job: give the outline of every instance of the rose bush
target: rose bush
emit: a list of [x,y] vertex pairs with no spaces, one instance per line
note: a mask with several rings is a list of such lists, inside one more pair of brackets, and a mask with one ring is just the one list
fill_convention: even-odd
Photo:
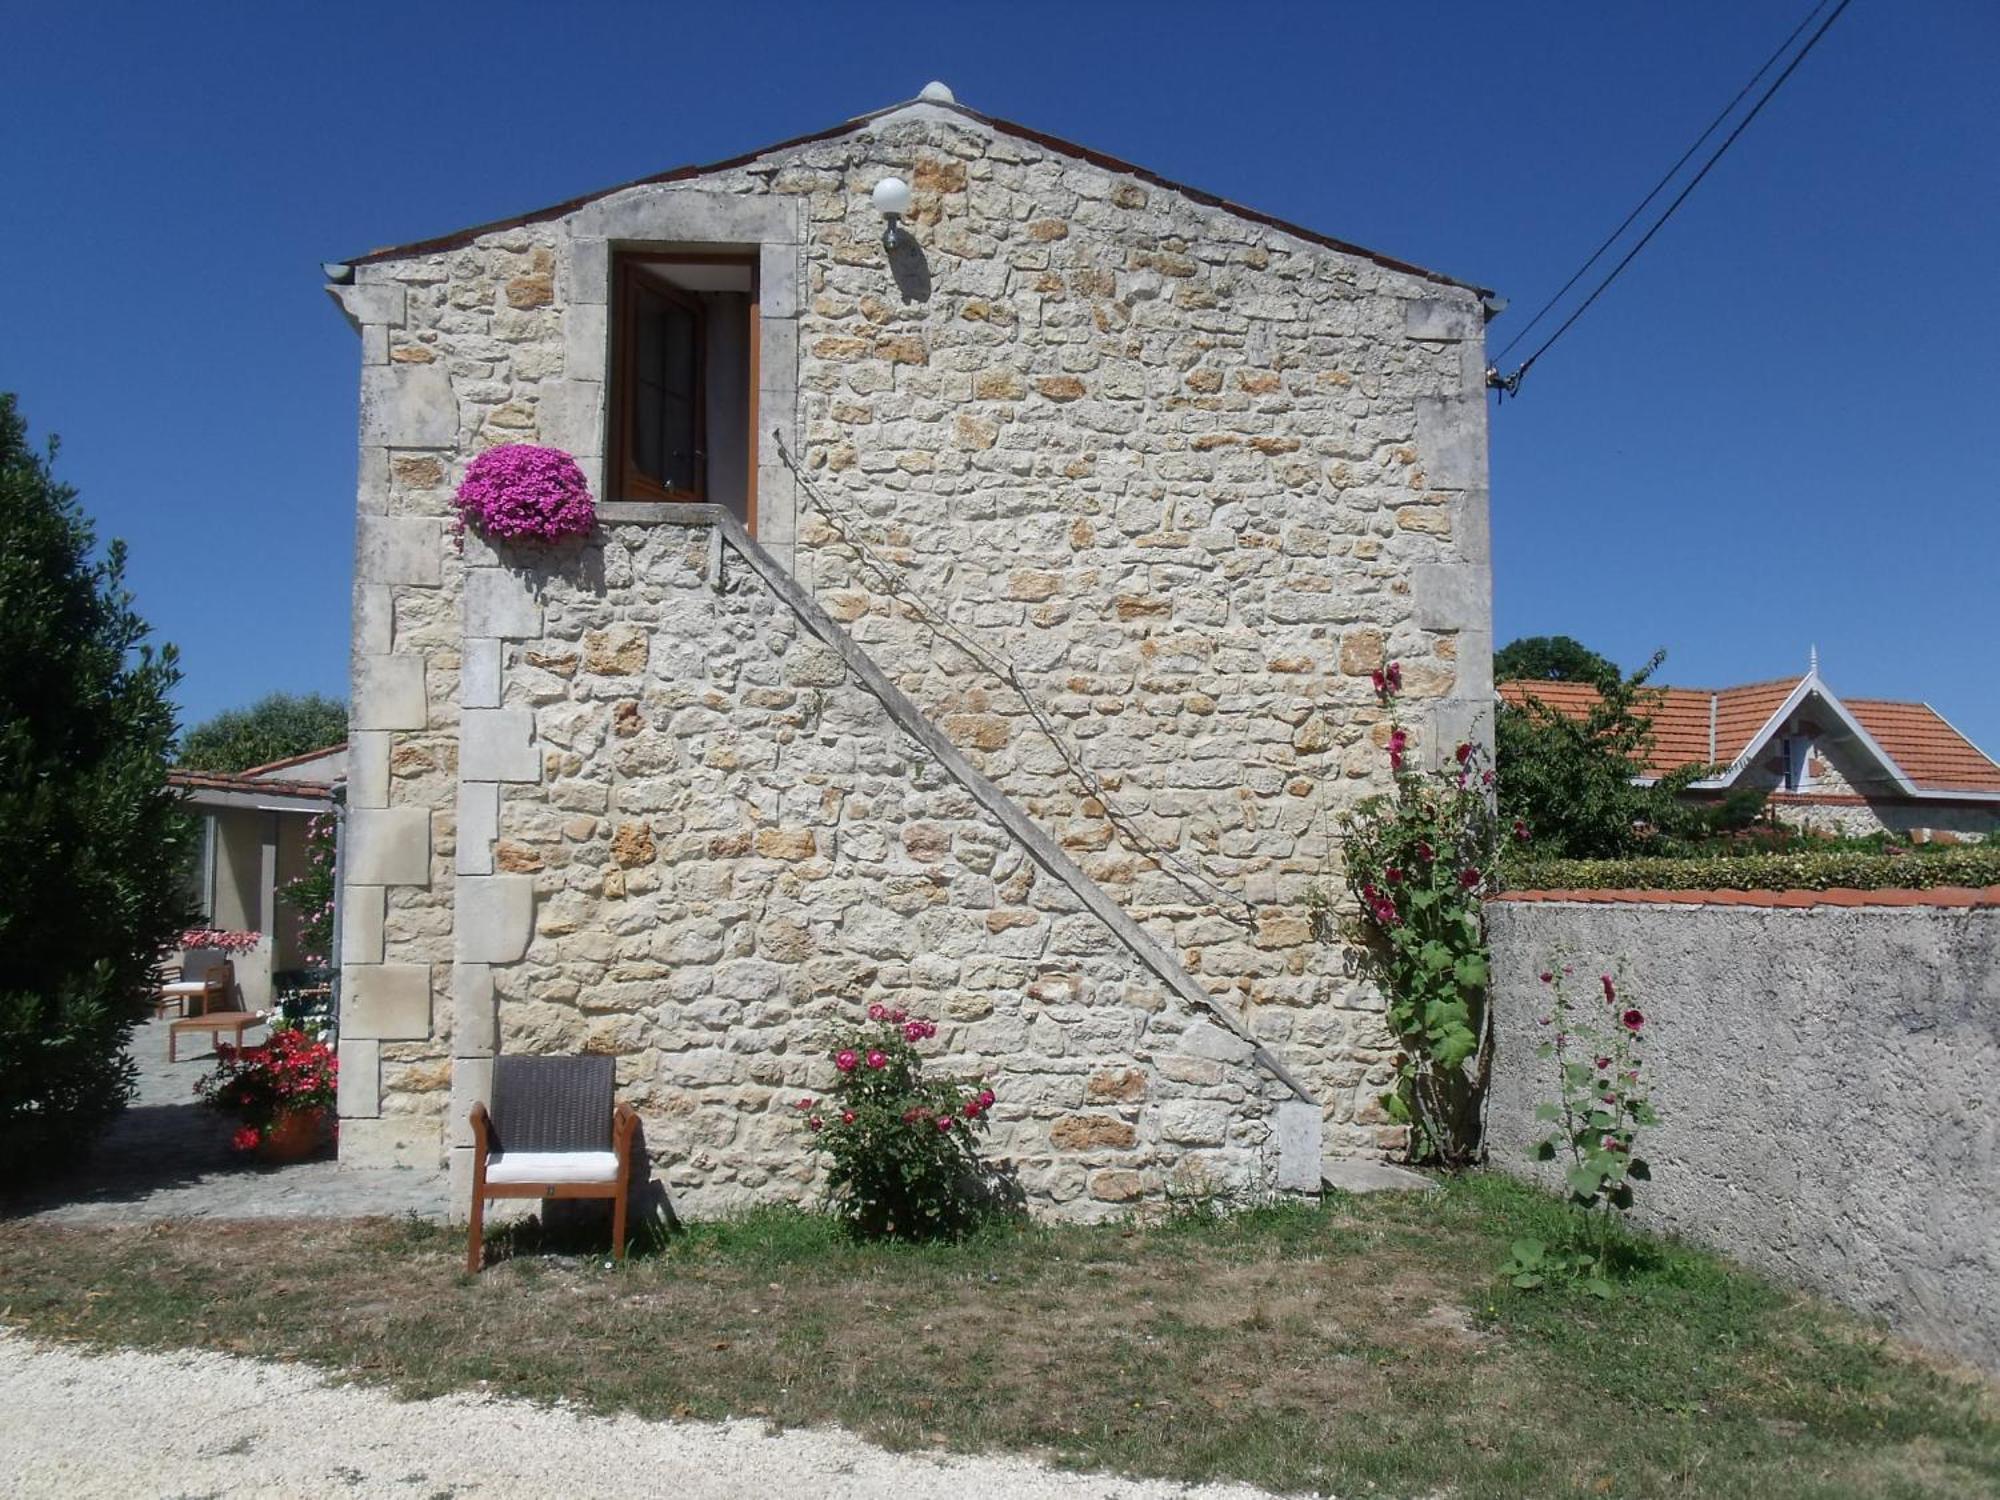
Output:
[[856,1235],[866,1238],[927,1239],[959,1237],[983,1216],[992,1201],[974,1140],[985,1131],[995,1094],[981,1082],[926,1077],[918,1044],[937,1035],[933,1022],[880,1004],[869,1005],[866,1020],[837,1035],[828,1051],[836,1078],[826,1098],[801,1097],[794,1108],[810,1136],[811,1148],[826,1160],[828,1206]]
[[595,507],[583,474],[571,455],[557,449],[530,444],[505,444],[486,450],[470,463],[454,499],[460,523],[489,538],[549,542],[590,534],[595,524]]

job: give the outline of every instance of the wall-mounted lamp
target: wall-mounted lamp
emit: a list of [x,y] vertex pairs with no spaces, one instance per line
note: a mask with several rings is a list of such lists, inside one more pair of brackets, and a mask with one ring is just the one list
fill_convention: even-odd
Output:
[[903,237],[899,225],[899,219],[909,211],[913,199],[909,185],[901,178],[889,176],[877,183],[872,192],[873,205],[886,221],[883,242],[885,250],[894,251]]

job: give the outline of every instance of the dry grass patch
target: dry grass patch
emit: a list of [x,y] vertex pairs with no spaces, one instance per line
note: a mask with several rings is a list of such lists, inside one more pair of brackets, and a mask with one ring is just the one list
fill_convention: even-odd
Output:
[[1551,1232],[1561,1207],[1512,1184],[1472,1178],[1426,1199],[1377,1199],[1151,1226],[1085,1230],[1009,1225],[952,1248],[848,1245],[827,1221],[786,1212],[695,1229],[615,1271],[597,1254],[517,1254],[474,1280],[462,1274],[459,1236],[417,1224],[178,1224],[110,1230],[0,1225],[0,1318],[36,1335],[155,1348],[197,1346],[312,1363],[418,1397],[469,1387],[657,1417],[762,1416],[778,1424],[839,1423],[887,1445],[1020,1450],[1070,1464],[1192,1479],[1229,1476],[1285,1490],[1468,1497],[1610,1495],[1974,1497],[2000,1491],[2000,1422],[1991,1385],[1910,1354],[1849,1318],[1673,1246],[1656,1247],[1612,1302],[1516,1293],[1492,1274],[1512,1236]]

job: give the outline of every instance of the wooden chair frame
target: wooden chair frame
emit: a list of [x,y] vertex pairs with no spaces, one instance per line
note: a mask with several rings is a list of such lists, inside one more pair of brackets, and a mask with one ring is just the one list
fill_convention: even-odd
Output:
[[609,1197],[613,1200],[612,1251],[615,1260],[625,1258],[633,1141],[640,1118],[628,1103],[618,1102],[613,1109],[612,1149],[619,1162],[614,1183],[489,1183],[485,1177],[493,1124],[484,1103],[475,1101],[470,1112],[470,1126],[473,1138],[473,1180],[469,1227],[467,1272],[476,1276],[483,1267],[483,1221],[486,1201],[499,1198],[571,1199],[599,1199]]

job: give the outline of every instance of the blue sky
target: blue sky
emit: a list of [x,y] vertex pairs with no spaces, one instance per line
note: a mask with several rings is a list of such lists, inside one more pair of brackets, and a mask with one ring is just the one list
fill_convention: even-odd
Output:
[[[106,534],[127,538],[140,607],[183,652],[190,719],[276,689],[345,691],[358,344],[321,290],[320,261],[492,219],[674,165],[731,155],[906,98],[938,76],[967,102],[1337,235],[1501,290],[1514,307],[1493,329],[1496,350],[1793,27],[1807,3],[1265,4],[594,5],[57,6],[8,1],[0,46],[0,387],[18,391],[35,434],[62,434],[62,469]],[[1496,636],[1568,632],[1630,665],[1666,646],[1665,680],[1711,686],[1802,670],[1813,643],[1837,692],[1927,699],[1992,752],[2000,752],[1993,590],[2000,577],[2000,301],[1997,297],[2000,9],[1982,0],[1859,0],[1668,228],[1493,418]]]

